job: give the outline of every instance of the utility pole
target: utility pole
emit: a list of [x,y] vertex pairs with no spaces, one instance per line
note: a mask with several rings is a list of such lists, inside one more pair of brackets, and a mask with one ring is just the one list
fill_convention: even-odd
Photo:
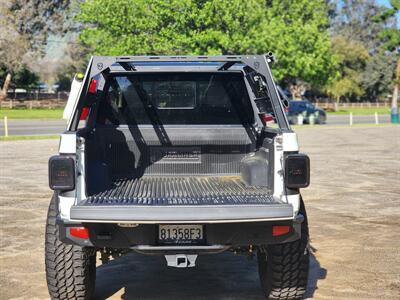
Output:
[[393,92],[392,98],[391,113],[391,123],[396,124],[400,123],[399,122],[398,100],[399,91],[400,79],[400,59],[398,59],[397,63],[396,74],[396,78],[394,87]]

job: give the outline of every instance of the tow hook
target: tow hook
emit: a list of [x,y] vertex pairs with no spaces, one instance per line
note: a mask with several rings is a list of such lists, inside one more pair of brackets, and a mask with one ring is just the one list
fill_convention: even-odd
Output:
[[175,255],[165,255],[166,260],[169,267],[184,268],[191,267],[195,267],[195,263],[198,255],[189,255],[181,254],[177,254]]

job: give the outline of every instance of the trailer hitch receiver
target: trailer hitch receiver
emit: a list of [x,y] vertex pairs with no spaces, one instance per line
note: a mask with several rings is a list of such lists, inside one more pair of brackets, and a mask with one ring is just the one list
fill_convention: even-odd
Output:
[[184,268],[191,267],[195,267],[195,263],[197,258],[197,255],[189,254],[191,255],[181,254],[177,254],[175,255],[165,255],[166,260],[169,267]]

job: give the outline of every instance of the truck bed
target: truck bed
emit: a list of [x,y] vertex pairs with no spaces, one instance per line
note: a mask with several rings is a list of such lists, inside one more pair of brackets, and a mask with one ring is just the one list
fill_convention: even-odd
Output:
[[112,188],[100,193],[90,196],[86,201],[84,205],[223,205],[264,204],[273,203],[273,199],[268,188],[264,187],[246,186],[239,177],[143,177],[139,179],[133,179],[119,180],[114,183]]
[[264,187],[246,186],[239,177],[209,177],[205,176],[191,177],[157,177],[149,176],[138,179],[117,180],[111,189],[90,196],[85,200],[71,208],[71,219],[86,222],[116,222],[149,223],[189,223],[202,222],[206,223],[272,220],[288,220],[293,218],[293,212],[292,205],[275,200],[268,189]]

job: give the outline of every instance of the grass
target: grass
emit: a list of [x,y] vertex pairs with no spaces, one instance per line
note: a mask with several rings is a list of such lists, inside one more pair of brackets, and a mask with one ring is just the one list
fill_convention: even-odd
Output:
[[53,139],[57,139],[61,136],[59,135],[40,135],[24,136],[20,136],[16,135],[14,136],[10,136],[6,137],[2,136],[0,137],[0,141],[11,141],[28,140],[36,140]]
[[374,115],[376,111],[379,114],[390,114],[390,108],[384,107],[378,107],[380,108],[374,107],[370,107],[372,108],[352,108],[340,109],[339,111],[335,112],[328,112],[328,115],[347,115],[351,113],[352,111],[353,115]]
[[11,109],[3,108],[1,109],[0,110],[0,118],[3,119],[5,115],[9,119],[62,119],[63,109]]

